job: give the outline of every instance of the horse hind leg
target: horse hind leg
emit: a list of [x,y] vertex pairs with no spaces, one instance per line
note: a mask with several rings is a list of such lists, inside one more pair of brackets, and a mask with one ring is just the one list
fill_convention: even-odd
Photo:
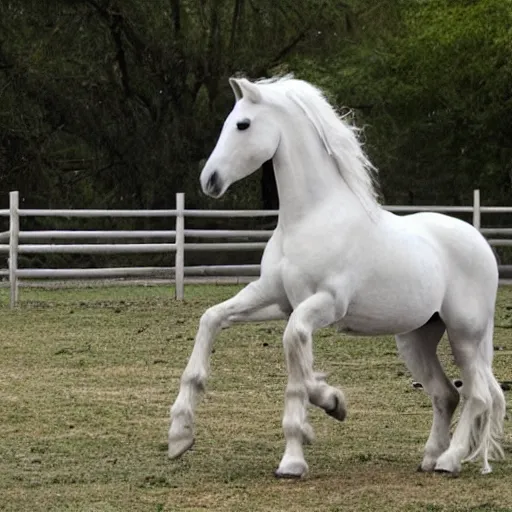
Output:
[[483,463],[482,473],[488,473],[492,470],[489,464],[489,459],[503,458],[503,451],[499,441],[502,434],[506,403],[503,393],[492,371],[493,343],[492,345],[493,324],[491,319],[483,330],[455,329],[448,327],[448,335],[456,363],[461,370],[464,385],[461,391],[463,398],[463,409],[449,447],[438,459],[435,470],[458,475],[462,462],[481,458]]
[[440,455],[450,446],[450,427],[452,418],[459,401],[459,394],[455,387],[445,374],[437,355],[437,347],[445,330],[445,325],[437,314],[425,325],[414,331],[396,336],[397,346],[400,354],[415,379],[422,383],[424,389],[431,398],[433,407],[433,421],[431,431],[425,447],[423,459],[418,469],[422,471],[433,471]]

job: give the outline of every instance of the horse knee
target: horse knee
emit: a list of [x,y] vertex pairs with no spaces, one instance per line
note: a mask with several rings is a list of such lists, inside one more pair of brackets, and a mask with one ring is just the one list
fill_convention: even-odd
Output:
[[285,349],[294,347],[298,342],[302,345],[306,344],[309,338],[310,334],[302,323],[302,322],[292,315],[285,330],[283,337],[283,342]]
[[432,401],[435,408],[441,411],[445,411],[452,415],[457,407],[459,403],[460,399],[460,394],[453,385],[450,385],[443,394],[437,394],[432,396]]
[[207,309],[203,314],[200,319],[199,326],[200,329],[204,329],[210,331],[215,331],[220,328],[222,323],[222,319],[217,310],[216,305]]
[[190,387],[196,390],[197,392],[204,393],[206,385],[207,376],[207,372],[205,368],[197,367],[189,369],[187,368],[184,372],[181,378],[181,385],[185,387]]
[[312,374],[312,357],[310,340],[311,335],[300,322],[294,320],[289,322],[283,337],[283,345],[286,359],[289,370],[298,371],[305,378],[309,372],[310,366]]

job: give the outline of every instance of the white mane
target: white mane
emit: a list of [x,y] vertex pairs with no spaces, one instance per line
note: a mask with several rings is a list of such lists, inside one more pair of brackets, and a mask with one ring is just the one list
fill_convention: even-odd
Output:
[[[303,112],[315,128],[326,150],[333,158],[343,179],[368,212],[372,213],[378,206],[378,196],[375,177],[377,170],[369,160],[363,150],[357,135],[360,130],[346,123],[343,119],[328,102],[321,90],[304,81],[295,79],[290,75],[260,80],[255,83],[265,87],[265,96],[273,101],[273,92],[283,94],[294,102]],[[280,98],[275,98],[276,102]]]

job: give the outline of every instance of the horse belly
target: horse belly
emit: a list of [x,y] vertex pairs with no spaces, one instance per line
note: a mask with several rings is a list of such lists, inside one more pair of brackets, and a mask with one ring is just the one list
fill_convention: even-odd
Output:
[[349,334],[368,335],[370,336],[375,335],[398,334],[412,331],[420,327],[426,323],[438,309],[432,304],[422,304],[421,306],[415,307],[405,303],[384,304],[380,307],[369,303],[367,308],[362,304],[355,307],[351,306],[346,316],[339,322],[337,326],[340,331]]
[[398,264],[392,270],[389,266],[386,273],[378,275],[373,274],[363,281],[355,290],[349,302],[346,314],[340,322],[339,326],[343,331],[369,335],[384,334],[398,334],[412,331],[424,325],[434,313],[439,312],[444,294],[444,287],[442,283],[442,273],[439,269],[438,262],[433,259],[428,263],[424,261],[412,263],[409,258],[402,265]]
[[346,317],[341,321],[336,326],[339,331],[343,333],[362,336],[389,335],[404,333],[412,331],[419,327],[417,319],[413,318],[399,318],[387,316],[377,317],[373,315],[357,314],[353,314]]

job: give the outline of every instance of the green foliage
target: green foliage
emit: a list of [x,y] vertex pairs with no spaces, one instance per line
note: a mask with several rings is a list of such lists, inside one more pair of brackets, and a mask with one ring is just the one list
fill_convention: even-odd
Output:
[[[362,35],[340,51],[338,59],[319,61],[296,60],[308,76],[323,75],[325,83],[336,96],[339,103],[356,109],[360,123],[366,124],[368,149],[381,171],[382,188],[387,202],[466,204],[470,202],[472,188],[481,188],[485,204],[510,204],[512,176],[512,126],[509,121],[512,114],[512,3],[498,0],[464,1],[433,0],[426,2],[398,2],[399,9],[386,14],[380,2],[381,16],[366,17]],[[381,19],[385,18],[384,26],[390,27],[389,16],[395,20],[392,31],[388,28],[382,33],[379,27]]]
[[0,205],[6,206],[8,190],[19,189],[25,207],[80,207],[159,208],[172,206],[176,191],[186,191],[188,207],[257,207],[273,205],[272,188],[268,170],[238,184],[218,203],[201,196],[197,175],[215,142],[233,99],[226,78],[239,72],[254,78],[290,71],[325,88],[333,101],[354,111],[356,123],[365,127],[365,147],[380,171],[382,194],[386,203],[469,204],[473,188],[480,187],[484,204],[510,204],[512,177],[512,2],[508,0],[352,0],[345,4],[334,0],[260,0],[151,0],[6,0],[0,3]]
[[[27,205],[108,206],[154,208],[169,206],[176,191],[187,191],[190,207],[199,203],[197,179],[200,164],[213,146],[221,123],[233,98],[226,79],[236,71],[253,76],[266,75],[300,45],[307,54],[308,42],[324,23],[333,23],[332,2],[320,5],[310,0],[254,3],[244,0],[181,0],[142,2],[135,0],[74,0],[40,1],[24,0],[20,2],[4,2],[0,8],[0,28],[5,36],[0,39],[0,163],[3,170],[2,190],[19,188]],[[259,206],[258,186],[244,188],[241,200],[248,206]]]

